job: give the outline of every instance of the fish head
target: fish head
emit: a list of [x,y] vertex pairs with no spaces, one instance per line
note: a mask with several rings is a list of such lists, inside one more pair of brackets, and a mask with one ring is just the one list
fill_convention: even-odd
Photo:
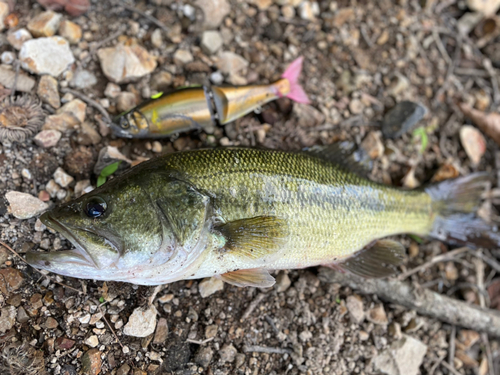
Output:
[[[133,170],[126,175],[115,179],[73,201],[53,209],[42,215],[40,219],[46,226],[60,233],[74,245],[75,249],[70,250],[42,252],[37,251],[29,252],[26,256],[27,262],[33,266],[59,274],[80,278],[102,280],[123,281],[141,284],[157,284],[151,274],[159,267],[174,270],[183,259],[177,248],[174,236],[171,229],[161,218],[156,205],[151,198],[152,187],[148,185],[152,179],[146,171],[137,173]],[[174,257],[176,262],[170,262]]]
[[144,114],[140,110],[134,109],[127,112],[123,113],[116,117],[110,125],[111,130],[115,136],[127,138],[138,138],[147,137],[149,130],[149,124],[148,120]]

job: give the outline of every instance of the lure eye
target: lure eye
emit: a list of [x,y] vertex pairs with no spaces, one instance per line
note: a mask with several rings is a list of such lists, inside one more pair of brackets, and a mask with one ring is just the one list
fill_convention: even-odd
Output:
[[102,198],[98,197],[92,197],[85,205],[84,210],[86,215],[91,218],[97,218],[103,215],[106,211],[107,207],[107,203]]
[[130,128],[130,124],[126,116],[123,116],[120,120],[119,124],[122,129],[126,129]]

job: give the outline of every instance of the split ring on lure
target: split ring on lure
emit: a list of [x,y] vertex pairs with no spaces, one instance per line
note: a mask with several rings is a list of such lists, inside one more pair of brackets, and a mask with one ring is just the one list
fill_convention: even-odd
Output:
[[271,84],[234,87],[205,86],[182,89],[165,95],[161,93],[154,96],[148,101],[118,116],[110,126],[114,134],[119,137],[134,138],[158,138],[167,137],[177,133],[196,129],[213,130],[214,123],[225,124],[235,120],[255,110],[264,104],[282,97],[287,97],[299,103],[309,103],[309,99],[298,81],[302,67],[303,57],[299,57],[290,64],[279,80]]

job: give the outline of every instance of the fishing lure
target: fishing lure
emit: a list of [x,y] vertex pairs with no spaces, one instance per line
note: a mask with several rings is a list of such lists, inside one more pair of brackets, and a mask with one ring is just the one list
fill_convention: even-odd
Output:
[[303,57],[299,57],[290,64],[279,80],[271,84],[234,87],[209,86],[194,87],[178,90],[168,94],[159,93],[150,100],[118,116],[110,126],[114,134],[119,137],[134,138],[158,138],[167,137],[177,133],[197,129],[210,130],[216,123],[226,124],[239,118],[255,110],[264,104],[282,97],[287,97],[299,103],[309,103],[309,99],[298,81],[302,67]]

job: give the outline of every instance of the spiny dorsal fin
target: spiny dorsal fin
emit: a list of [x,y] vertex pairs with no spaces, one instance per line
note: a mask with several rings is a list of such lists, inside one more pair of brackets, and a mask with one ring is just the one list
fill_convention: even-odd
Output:
[[241,270],[230,272],[217,276],[218,277],[225,282],[239,287],[249,287],[247,286],[264,288],[273,286],[275,283],[275,279],[270,274],[267,270],[261,269],[244,269],[246,270]]
[[337,164],[350,171],[356,173],[361,176],[365,176],[369,175],[373,167],[373,163],[367,152],[361,148],[357,148],[353,142],[347,141],[343,141],[324,146],[313,146],[302,151],[315,156],[323,160]]
[[283,247],[286,242],[289,233],[286,221],[274,216],[261,216],[251,218],[238,220],[227,223],[215,228],[222,234],[226,241],[224,246],[224,250],[238,256],[254,259],[258,259],[270,254],[274,254]]
[[401,243],[391,240],[378,240],[346,259],[335,263],[335,266],[348,271],[359,276],[370,278],[381,278],[390,276],[398,272],[397,266],[403,262],[405,254],[405,248]]

